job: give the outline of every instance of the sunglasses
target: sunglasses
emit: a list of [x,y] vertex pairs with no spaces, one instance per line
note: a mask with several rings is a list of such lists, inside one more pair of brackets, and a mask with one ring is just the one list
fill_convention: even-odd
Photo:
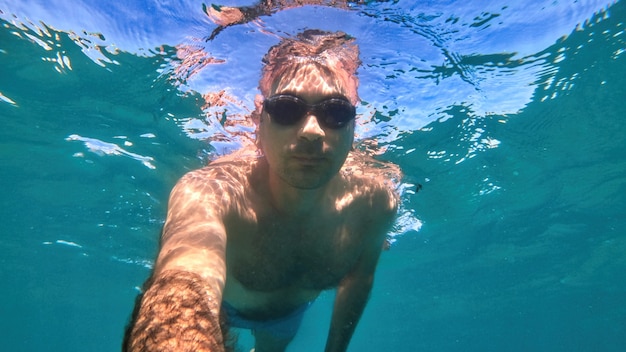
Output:
[[293,125],[300,121],[310,113],[315,115],[320,125],[331,129],[339,129],[345,127],[356,115],[356,109],[349,101],[343,98],[330,98],[315,104],[308,104],[302,99],[292,95],[280,94],[267,98],[263,103],[263,108],[270,116],[273,121],[280,125],[287,126]]

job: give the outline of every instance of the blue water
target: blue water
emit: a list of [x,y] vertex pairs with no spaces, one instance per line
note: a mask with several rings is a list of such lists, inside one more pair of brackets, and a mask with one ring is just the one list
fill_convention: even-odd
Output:
[[[381,259],[373,295],[351,344],[350,351],[623,351],[626,346],[626,113],[625,3],[601,1],[401,1],[350,5],[350,9],[308,6],[280,11],[252,22],[225,28],[209,40],[216,27],[203,12],[201,2],[0,0],[0,284],[0,333],[3,351],[116,351],[138,290],[150,272],[165,214],[168,191],[182,174],[249,142],[250,123],[244,117],[252,109],[262,54],[282,37],[310,28],[344,31],[356,37],[361,49],[359,147],[374,149],[380,159],[396,162],[404,170],[403,205],[391,248]],[[322,351],[332,302],[331,292],[322,295],[306,316],[291,351]],[[205,106],[209,95],[222,91],[222,106]],[[242,333],[240,348],[249,347],[250,337]],[[244,0],[221,2],[232,6],[251,5]]]

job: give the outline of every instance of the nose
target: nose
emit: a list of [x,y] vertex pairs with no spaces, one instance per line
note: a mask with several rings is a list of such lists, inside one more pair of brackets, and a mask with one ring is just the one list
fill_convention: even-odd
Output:
[[320,126],[316,116],[309,113],[306,117],[301,127],[298,132],[298,137],[310,141],[314,141],[322,138],[326,135],[324,131]]

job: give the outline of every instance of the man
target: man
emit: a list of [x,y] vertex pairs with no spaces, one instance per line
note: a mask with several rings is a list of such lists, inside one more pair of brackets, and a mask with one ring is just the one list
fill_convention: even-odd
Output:
[[397,209],[397,196],[383,178],[381,170],[369,167],[351,150],[354,136],[357,84],[358,50],[353,39],[342,33],[331,33],[309,30],[272,48],[266,56],[260,88],[265,100],[258,107],[257,149],[243,150],[215,161],[206,167],[186,174],[172,190],[159,253],[152,276],[134,314],[134,320],[125,339],[125,348],[134,351],[224,351],[224,326],[220,326],[220,313],[228,326],[253,329],[256,352],[283,351],[295,335],[305,310],[324,289],[337,288],[326,351],[345,351],[369,296],[378,259]]

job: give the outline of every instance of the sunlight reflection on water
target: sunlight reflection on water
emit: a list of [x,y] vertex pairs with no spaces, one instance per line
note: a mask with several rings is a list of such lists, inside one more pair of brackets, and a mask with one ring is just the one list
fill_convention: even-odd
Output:
[[[191,1],[169,4],[134,2],[124,5],[101,2],[28,2],[11,2],[7,5],[0,1],[0,16],[21,30],[12,33],[27,38],[53,54],[44,57],[60,75],[71,69],[73,59],[64,48],[59,33],[64,33],[91,60],[104,68],[121,65],[116,58],[123,51],[146,57],[161,57],[163,62],[158,69],[159,79],[172,83],[182,95],[198,94],[204,99],[203,116],[178,116],[168,113],[187,137],[208,142],[213,149],[211,158],[228,153],[254,141],[254,125],[249,118],[258,90],[256,86],[264,53],[281,38],[291,36],[306,28],[343,31],[357,38],[363,63],[359,71],[361,102],[358,106],[357,142],[359,147],[381,155],[392,150],[410,154],[398,140],[418,130],[428,130],[428,124],[462,114],[468,116],[462,121],[459,143],[466,145],[465,150],[450,151],[433,149],[427,152],[430,158],[445,160],[459,164],[486,150],[499,147],[500,141],[490,136],[480,121],[482,117],[498,115],[502,124],[525,107],[532,99],[538,85],[568,87],[568,82],[554,81],[563,53],[545,52],[546,48],[585,22],[594,12],[603,11],[606,1],[592,1],[566,6],[537,1],[532,4],[484,4],[480,6],[466,6],[445,2],[433,4],[374,2],[363,5],[351,4],[349,9],[309,6],[274,11],[246,23],[233,25],[218,32],[199,1]],[[154,158],[129,151],[114,143],[71,133],[65,140],[83,142],[87,150],[96,154],[126,156],[154,170]],[[394,235],[419,230],[422,222],[404,205]],[[479,195],[489,194],[500,187],[486,178]],[[406,183],[399,188],[406,197],[416,187],[413,183]],[[242,1],[223,1],[221,5],[242,5]],[[10,98],[1,95],[3,102],[16,105]],[[125,148],[133,143],[123,138]]]

